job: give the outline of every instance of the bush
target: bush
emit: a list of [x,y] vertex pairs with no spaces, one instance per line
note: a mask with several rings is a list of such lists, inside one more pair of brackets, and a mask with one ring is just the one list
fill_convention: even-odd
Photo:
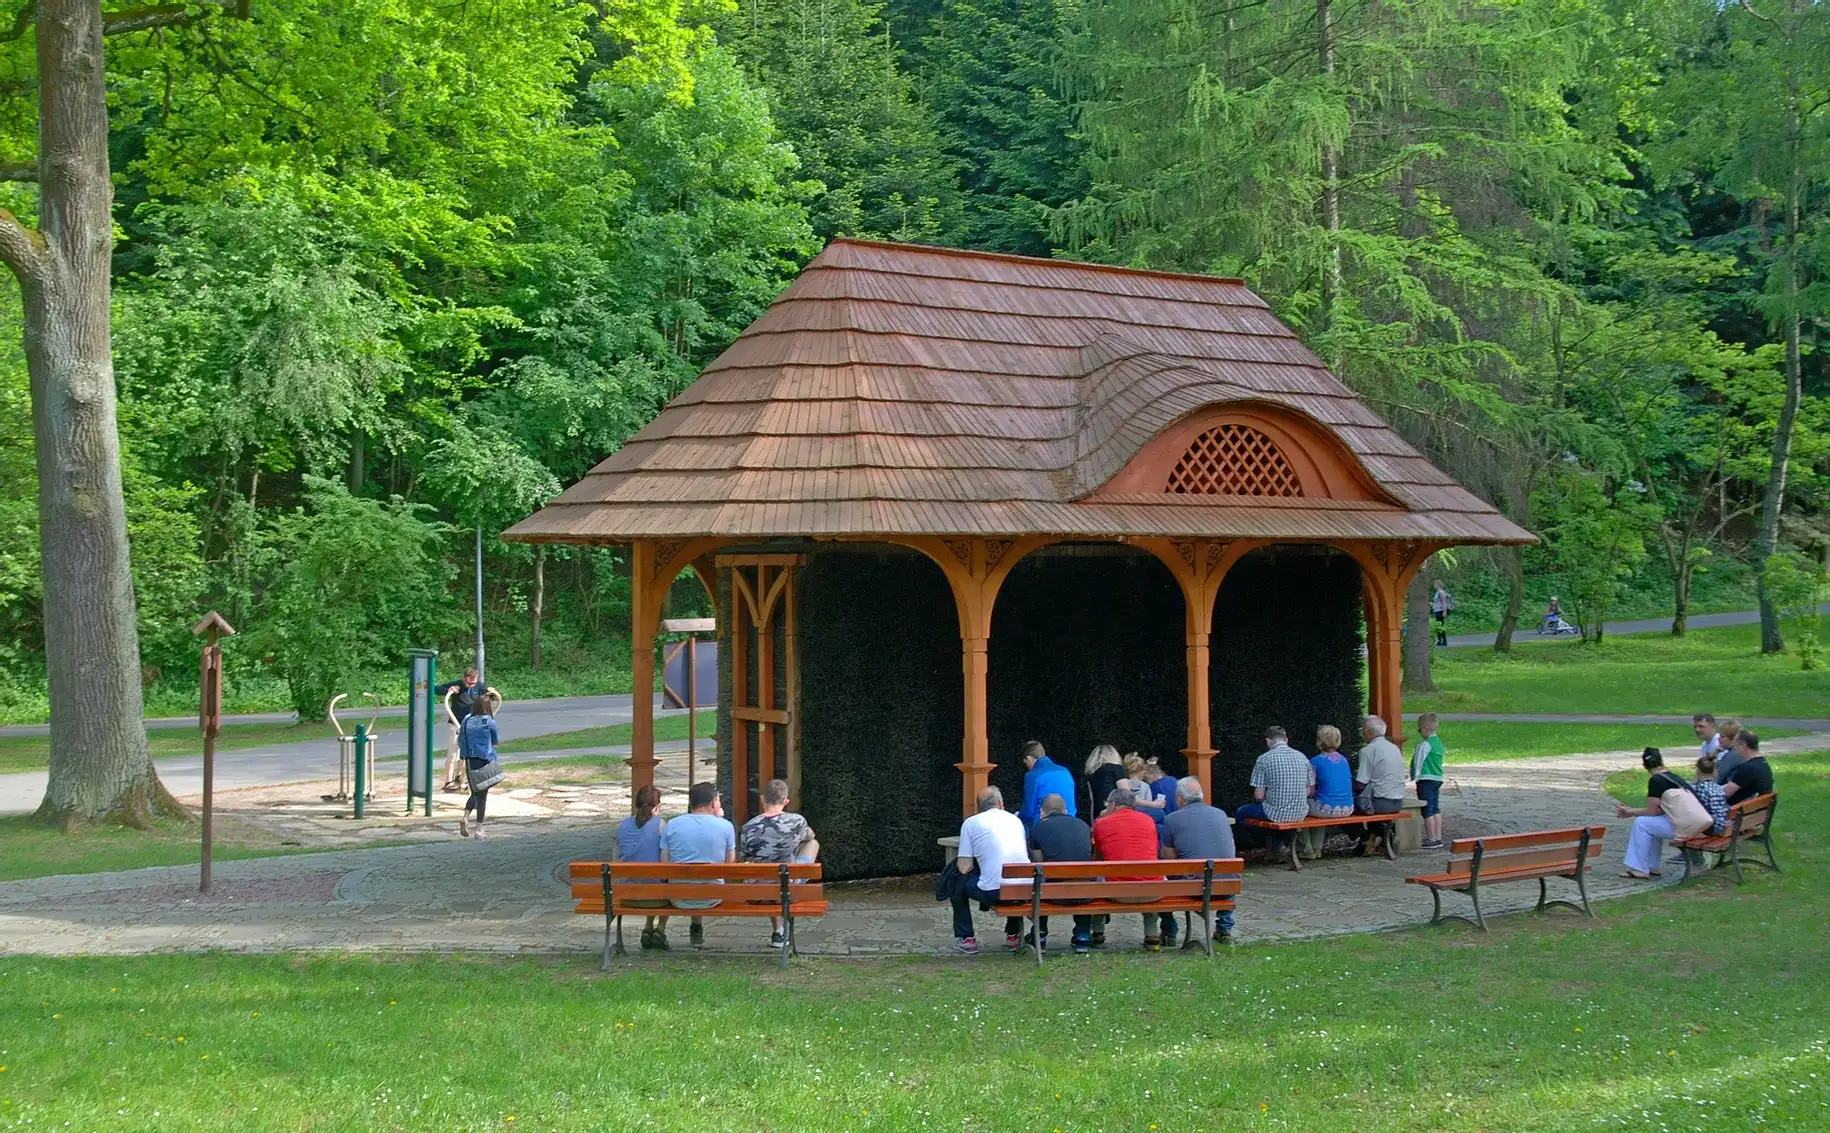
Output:
[[249,628],[249,646],[286,680],[294,709],[303,720],[323,720],[327,702],[361,670],[398,666],[406,647],[434,639],[455,617],[447,592],[449,566],[440,554],[446,527],[422,518],[423,508],[395,499],[385,503],[351,496],[339,483],[307,477],[308,505],[282,517],[260,536],[260,550],[275,581],[257,607],[263,615],[259,624]]

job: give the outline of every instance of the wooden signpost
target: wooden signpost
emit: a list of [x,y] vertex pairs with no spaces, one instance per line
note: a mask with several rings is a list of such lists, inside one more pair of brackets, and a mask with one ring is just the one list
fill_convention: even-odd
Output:
[[233,629],[216,611],[211,611],[193,627],[193,635],[207,635],[207,642],[202,649],[200,664],[200,727],[203,743],[202,834],[200,893],[210,893],[213,837],[213,744],[220,731],[222,696],[222,659],[219,638],[235,634]]

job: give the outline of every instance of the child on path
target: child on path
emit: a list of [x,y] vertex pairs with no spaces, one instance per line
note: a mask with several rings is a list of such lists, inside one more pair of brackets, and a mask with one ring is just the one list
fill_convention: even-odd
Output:
[[1424,713],[1416,719],[1419,738],[1413,753],[1411,771],[1419,799],[1422,803],[1423,847],[1433,849],[1444,846],[1439,798],[1442,785],[1445,747],[1438,733],[1438,718],[1436,713]]

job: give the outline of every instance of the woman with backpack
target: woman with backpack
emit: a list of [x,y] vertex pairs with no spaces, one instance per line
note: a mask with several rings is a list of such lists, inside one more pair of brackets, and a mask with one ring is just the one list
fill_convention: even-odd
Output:
[[1684,781],[1666,768],[1659,748],[1647,747],[1642,754],[1642,765],[1649,775],[1646,807],[1630,808],[1617,803],[1614,811],[1619,818],[1633,818],[1622,876],[1642,880],[1660,875],[1659,864],[1663,843],[1672,839],[1690,837],[1709,829],[1713,823],[1709,813]]
[[[460,750],[465,760],[467,778],[471,792],[458,825],[460,836],[481,838],[485,837],[483,828],[488,790],[505,777],[495,749],[499,738],[495,715],[501,704],[501,697],[491,690],[482,697],[475,711],[463,720],[459,731]],[[475,814],[474,827],[468,820],[473,810]]]

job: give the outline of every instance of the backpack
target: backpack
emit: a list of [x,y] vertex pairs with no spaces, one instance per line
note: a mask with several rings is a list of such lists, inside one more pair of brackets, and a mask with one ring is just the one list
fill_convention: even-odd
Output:
[[1686,787],[1667,790],[1660,797],[1660,808],[1672,824],[1676,838],[1689,838],[1709,831],[1714,825],[1714,819],[1692,791]]
[[495,757],[489,733],[489,725],[494,722],[492,717],[480,715],[471,715],[462,720],[459,730],[459,753],[467,759],[489,760]]

